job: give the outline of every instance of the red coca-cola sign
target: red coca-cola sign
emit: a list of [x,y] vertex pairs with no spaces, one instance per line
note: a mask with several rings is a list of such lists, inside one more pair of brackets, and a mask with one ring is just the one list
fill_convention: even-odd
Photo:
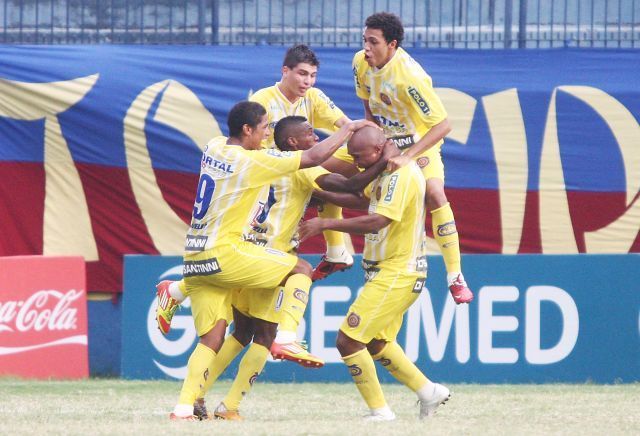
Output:
[[13,375],[32,378],[80,378],[89,376],[87,336],[86,281],[84,260],[80,257],[15,256],[11,257],[0,257],[0,375]]

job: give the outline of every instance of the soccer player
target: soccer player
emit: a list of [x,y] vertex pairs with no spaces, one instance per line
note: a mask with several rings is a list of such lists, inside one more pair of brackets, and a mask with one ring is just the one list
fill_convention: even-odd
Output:
[[[299,44],[288,49],[283,60],[281,80],[272,86],[261,89],[251,95],[250,100],[262,104],[267,110],[270,127],[274,127],[278,121],[287,116],[297,115],[305,117],[314,128],[334,131],[349,121],[342,111],[319,89],[314,87],[319,67],[319,61],[314,52],[307,45]],[[323,278],[332,273],[350,268],[353,263],[353,258],[346,248],[344,234],[337,232],[325,232],[324,237],[327,244],[327,250],[321,261],[314,271],[313,277],[314,281]],[[332,172],[342,174],[349,177],[358,172],[353,166],[336,157],[332,157],[323,163],[324,168]],[[327,203],[319,212],[322,217],[341,218],[341,208]],[[271,148],[275,146],[272,135],[262,145]],[[346,149],[340,149],[337,153],[346,155]]]
[[366,19],[363,37],[365,47],[353,57],[353,69],[356,93],[363,101],[366,118],[374,121],[383,128],[386,136],[392,138],[404,154],[392,159],[388,169],[393,170],[415,159],[426,179],[426,205],[431,214],[433,233],[442,253],[447,271],[448,287],[456,303],[469,303],[473,298],[473,294],[467,285],[462,273],[459,240],[453,213],[444,191],[444,168],[440,151],[443,139],[451,130],[444,107],[433,89],[431,79],[420,65],[401,48],[404,32],[400,19],[394,14],[383,12],[371,15]]
[[[159,304],[157,314],[159,325],[169,325],[178,301],[193,293],[202,292],[213,306],[223,306],[222,297],[228,295],[210,291],[220,289],[272,289],[282,284],[287,294],[299,289],[308,293],[311,283],[312,267],[305,261],[286,253],[252,244],[243,239],[243,231],[250,221],[251,214],[264,187],[280,177],[302,168],[313,167],[325,161],[356,130],[371,123],[367,121],[354,121],[343,125],[337,133],[310,150],[291,152],[261,149],[261,142],[269,133],[266,111],[260,104],[253,102],[240,102],[231,109],[228,120],[229,138],[219,137],[212,139],[205,148],[201,162],[201,171],[190,226],[186,238],[182,281],[159,287],[158,302],[169,300],[168,304]],[[215,370],[216,353],[201,340],[189,359],[187,373],[178,403],[169,418],[175,419],[193,419],[193,405],[210,372]],[[218,412],[233,417],[243,393],[247,391],[264,366],[273,339],[257,328],[252,343],[241,362],[238,374],[228,398],[227,408]]]
[[[370,202],[368,215],[343,220],[316,218],[300,224],[300,236],[303,240],[326,229],[366,235],[362,266],[365,270],[365,286],[349,309],[338,333],[336,345],[370,411],[367,420],[391,420],[396,418],[386,402],[378,379],[374,361],[378,361],[398,380],[417,394],[421,418],[432,415],[438,406],[449,398],[449,389],[429,380],[409,359],[395,340],[401,326],[404,313],[418,297],[423,288],[426,277],[426,237],[424,229],[425,211],[424,205],[425,187],[424,176],[416,163],[411,161],[394,172],[384,172],[370,185]],[[348,144],[349,151],[358,166],[366,168],[374,164],[380,157],[386,138],[380,130],[365,128],[353,135]]]

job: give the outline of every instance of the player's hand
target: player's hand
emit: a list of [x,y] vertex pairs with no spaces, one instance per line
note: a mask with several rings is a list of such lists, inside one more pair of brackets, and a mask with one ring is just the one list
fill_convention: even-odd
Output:
[[298,229],[299,237],[301,242],[311,237],[321,233],[323,230],[323,218],[312,218],[312,219],[305,221],[300,224]]
[[401,153],[397,146],[395,144],[393,140],[389,139],[388,138],[384,145],[381,158],[388,162],[391,158],[392,158],[400,155]]
[[393,172],[402,167],[410,163],[412,159],[409,157],[405,155],[401,154],[401,155],[389,159],[387,166],[387,169],[389,172]]
[[363,119],[359,119],[361,120],[355,120],[351,121],[346,125],[349,131],[353,133],[354,132],[364,127],[374,127],[378,129],[380,129],[380,127],[371,121],[369,120]]

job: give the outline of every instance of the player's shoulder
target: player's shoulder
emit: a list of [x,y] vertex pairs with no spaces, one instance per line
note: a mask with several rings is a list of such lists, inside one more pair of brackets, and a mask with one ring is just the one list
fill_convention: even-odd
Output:
[[366,63],[365,58],[365,51],[363,50],[359,50],[361,51],[356,52],[353,57],[353,64],[355,65],[359,65],[363,63]]
[[403,76],[415,76],[419,77],[428,75],[422,65],[418,62],[403,49],[399,47],[397,54],[398,58],[395,64],[396,70]]
[[263,88],[262,88],[254,92],[249,99],[250,100],[259,102],[268,100],[274,95],[275,91],[275,85],[267,87]]

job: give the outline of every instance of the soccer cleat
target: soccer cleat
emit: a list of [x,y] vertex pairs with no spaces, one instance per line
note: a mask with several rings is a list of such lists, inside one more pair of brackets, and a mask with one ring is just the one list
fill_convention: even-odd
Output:
[[313,355],[307,351],[306,347],[297,342],[293,342],[282,344],[273,342],[270,349],[271,354],[274,359],[287,360],[300,364],[302,366],[312,368],[319,368],[324,366],[324,361],[318,357]]
[[349,255],[345,256],[344,260],[349,260],[345,262],[341,261],[336,262],[329,260],[324,254],[319,264],[314,268],[312,276],[312,281],[320,280],[325,278],[331,274],[341,271],[345,271],[353,266],[353,258]]
[[466,281],[465,281],[463,276],[460,272],[455,278],[449,285],[449,289],[452,296],[456,304],[470,303],[473,300],[474,296],[472,292],[467,285]]
[[364,420],[377,422],[380,421],[391,421],[396,419],[396,415],[390,410],[382,411],[375,410],[377,411],[371,411],[371,413],[364,416]]
[[434,382],[434,391],[430,398],[422,400],[418,400],[418,404],[420,405],[420,411],[419,418],[422,419],[430,417],[434,415],[437,408],[442,404],[443,404],[450,399],[450,393],[449,389],[442,385]]
[[223,402],[221,402],[214,411],[214,418],[217,419],[235,421],[239,421],[243,420],[238,411],[230,410],[227,409]]
[[174,282],[167,280],[161,282],[156,286],[157,290],[157,298],[156,319],[159,330],[165,335],[169,334],[172,319],[176,311],[180,306],[180,302],[172,297],[169,292],[169,285]]
[[201,420],[196,416],[192,415],[182,416],[176,415],[174,412],[170,413],[169,418],[172,421],[196,421]]
[[212,417],[208,412],[206,406],[205,401],[202,397],[201,399],[197,399],[193,406],[193,415],[197,417],[200,420],[208,420],[212,419]]

